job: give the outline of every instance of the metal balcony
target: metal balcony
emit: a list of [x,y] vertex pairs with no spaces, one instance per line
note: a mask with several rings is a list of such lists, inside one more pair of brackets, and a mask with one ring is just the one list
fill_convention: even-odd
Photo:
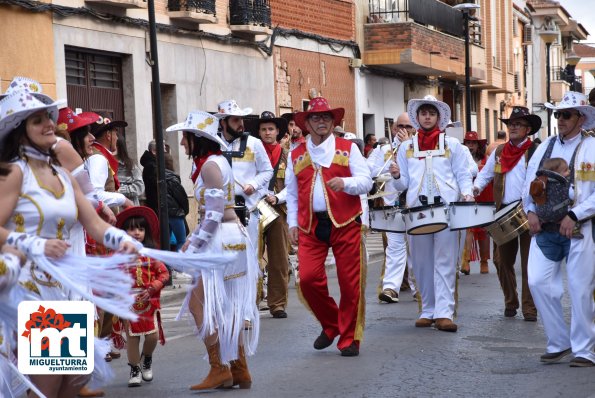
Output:
[[217,23],[216,12],[216,0],[168,0],[168,14],[171,20],[191,22],[202,24],[207,23]]
[[233,33],[242,35],[248,35],[252,36],[265,34],[269,35],[272,33],[271,26],[271,10],[269,0],[230,0],[230,27]]
[[103,5],[121,8],[127,9],[130,8],[147,8],[147,4],[146,0],[85,0],[86,3],[98,5]]

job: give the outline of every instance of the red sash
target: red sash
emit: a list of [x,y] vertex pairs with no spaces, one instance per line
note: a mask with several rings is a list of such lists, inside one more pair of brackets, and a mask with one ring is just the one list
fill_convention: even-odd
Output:
[[97,150],[106,158],[108,162],[109,168],[113,176],[116,191],[118,191],[120,184],[117,175],[119,165],[118,161],[110,151],[102,145],[96,142],[91,145]]
[[267,144],[263,142],[263,145],[266,151],[272,166],[274,168],[278,162],[280,158],[282,151],[281,145],[277,143],[269,144]]

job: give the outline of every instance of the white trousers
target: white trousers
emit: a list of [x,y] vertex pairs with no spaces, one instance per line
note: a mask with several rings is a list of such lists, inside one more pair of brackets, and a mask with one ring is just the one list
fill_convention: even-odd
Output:
[[387,232],[387,246],[385,252],[385,271],[383,281],[383,289],[391,289],[398,293],[402,283],[406,265],[407,265],[407,252],[406,235],[403,233],[395,233]]
[[595,304],[593,298],[593,293],[595,289],[595,244],[593,240],[591,221],[585,223],[581,229],[584,239],[572,239],[568,259],[566,266],[569,294],[571,301],[571,315],[570,330],[564,319],[561,300],[564,292],[561,263],[550,260],[545,256],[533,237],[531,241],[528,263],[528,283],[537,309],[544,326],[547,339],[546,352],[550,353],[562,351],[571,348],[574,355],[588,359],[595,362]]
[[421,318],[435,319],[440,318],[452,319],[454,314],[455,302],[454,296],[455,290],[457,254],[459,248],[458,233],[446,229],[438,233],[426,235],[409,235],[411,261],[416,281],[416,286],[421,296],[422,304]]

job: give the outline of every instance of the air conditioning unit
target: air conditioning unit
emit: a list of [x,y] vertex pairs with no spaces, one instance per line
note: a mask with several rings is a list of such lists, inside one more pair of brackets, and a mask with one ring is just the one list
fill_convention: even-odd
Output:
[[352,68],[360,68],[362,65],[362,60],[359,58],[350,58],[349,61],[349,66]]

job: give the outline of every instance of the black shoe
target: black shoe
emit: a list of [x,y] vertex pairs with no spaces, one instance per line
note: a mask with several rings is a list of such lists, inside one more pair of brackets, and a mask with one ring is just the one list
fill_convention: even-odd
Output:
[[278,310],[271,313],[271,314],[273,318],[279,318],[277,319],[287,318],[287,313],[283,310]]
[[320,335],[317,338],[314,343],[314,348],[318,350],[320,350],[324,349],[328,347],[332,344],[334,339],[330,339],[323,330]]
[[591,367],[595,366],[595,363],[588,359],[581,357],[575,357],[575,358],[571,360],[569,366],[572,367]]
[[505,309],[504,314],[505,317],[515,317],[517,313],[517,310],[515,309]]
[[542,362],[549,363],[553,363],[557,362],[563,358],[571,353],[571,348],[569,348],[565,350],[560,352],[548,353],[544,354],[540,357],[540,361]]
[[341,356],[347,357],[351,357],[358,356],[359,354],[359,349],[355,342],[352,342],[351,345],[345,348],[340,350],[341,352]]

